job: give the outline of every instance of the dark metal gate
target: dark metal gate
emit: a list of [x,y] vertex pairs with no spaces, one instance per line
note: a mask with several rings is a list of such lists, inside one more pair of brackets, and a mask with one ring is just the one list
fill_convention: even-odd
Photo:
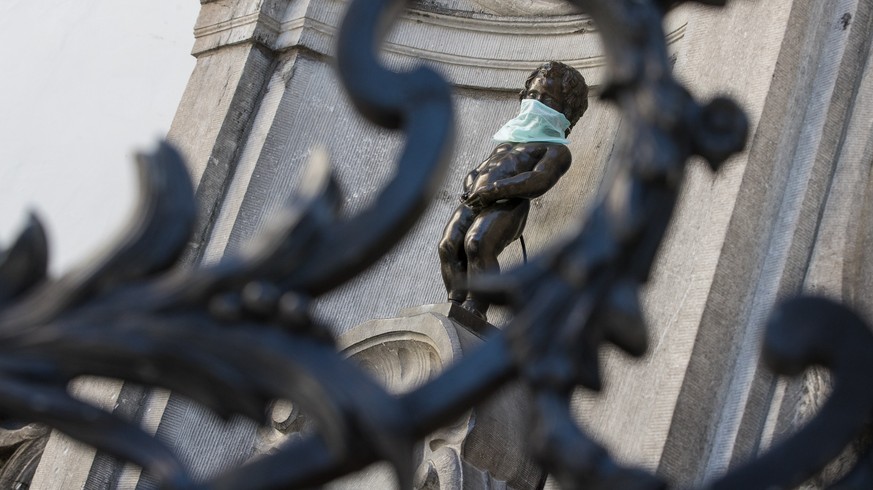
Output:
[[[647,333],[637,300],[671,217],[688,158],[699,154],[716,170],[723,161],[743,148],[748,130],[747,118],[735,103],[723,97],[700,104],[672,76],[662,29],[663,15],[676,0],[577,0],[603,32],[612,77],[602,96],[621,108],[629,138],[609,188],[575,236],[520,268],[498,277],[485,277],[471,286],[513,309],[514,320],[479,350],[409,394],[391,396],[335,351],[328,329],[310,318],[308,303],[364,271],[408,231],[431,199],[450,152],[453,123],[449,87],[436,73],[423,68],[402,75],[381,68],[371,47],[379,43],[401,1],[354,0],[338,39],[339,75],[357,109],[376,125],[403,130],[407,138],[393,178],[370,207],[346,220],[336,213],[340,195],[326,161],[312,161],[305,190],[252,254],[203,269],[174,267],[189,238],[195,217],[194,193],[179,155],[169,146],[139,158],[142,198],[130,230],[100,261],[55,281],[45,282],[47,248],[40,224],[34,220],[0,262],[0,411],[6,420],[38,421],[119,458],[139,464],[171,488],[298,488],[316,486],[382,459],[391,463],[403,488],[413,486],[413,446],[424,436],[452,420],[511,381],[522,380],[533,394],[536,415],[527,433],[537,461],[565,488],[661,488],[669,485],[656,475],[617,464],[571,417],[570,395],[578,387],[599,389],[598,348],[606,341],[637,357],[647,350]],[[781,488],[797,486],[839,454],[862,429],[873,407],[873,392],[866,384],[873,372],[873,337],[858,316],[825,299],[807,298],[788,301],[776,310],[766,333],[764,357],[778,374],[794,374],[815,363],[833,370],[834,388],[830,399],[811,423],[758,459],[733,470],[710,486],[717,488]],[[316,421],[317,431],[267,457],[204,483],[193,483],[173,453],[139,427],[69,396],[65,386],[79,375],[108,376],[177,391],[225,416],[239,414],[264,422],[266,409],[274,399],[291,399]],[[867,454],[838,486],[845,488],[873,488],[873,457]]]

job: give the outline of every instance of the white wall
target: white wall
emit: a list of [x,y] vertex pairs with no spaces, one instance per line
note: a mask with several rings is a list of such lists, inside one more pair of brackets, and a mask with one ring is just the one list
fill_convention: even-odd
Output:
[[136,151],[150,148],[168,129],[195,61],[189,53],[193,42],[193,28],[200,5],[197,0],[1,0],[0,5],[0,246],[6,247],[20,227],[29,208],[36,211],[49,231],[52,273],[65,270],[89,256],[121,229],[135,202],[135,176],[131,155]]

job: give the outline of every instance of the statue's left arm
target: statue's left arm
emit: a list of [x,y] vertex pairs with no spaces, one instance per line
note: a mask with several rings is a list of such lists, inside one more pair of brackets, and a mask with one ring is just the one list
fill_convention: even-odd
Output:
[[560,178],[569,168],[571,161],[571,152],[565,145],[553,145],[548,147],[543,156],[534,168],[530,171],[520,173],[511,177],[499,180],[476,189],[472,192],[466,202],[469,207],[482,207],[501,199],[517,198],[518,197],[532,199],[542,195],[555,185]]

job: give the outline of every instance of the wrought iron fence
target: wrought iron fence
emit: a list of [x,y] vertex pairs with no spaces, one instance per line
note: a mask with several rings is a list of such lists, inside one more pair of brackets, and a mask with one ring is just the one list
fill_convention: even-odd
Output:
[[[688,158],[701,155],[714,169],[745,144],[749,124],[737,104],[723,97],[700,104],[672,76],[662,29],[664,12],[679,2],[667,0],[577,0],[603,32],[611,76],[602,97],[620,106],[629,136],[609,188],[575,236],[508,274],[481,278],[471,286],[513,309],[514,319],[484,346],[414,391],[392,396],[335,351],[328,329],[309,316],[309,302],[362,272],[397,242],[417,220],[438,187],[452,143],[453,118],[448,84],[427,68],[397,74],[380,67],[374,51],[403,2],[388,0],[353,0],[338,39],[338,73],[356,108],[374,124],[403,130],[407,138],[394,176],[371,206],[348,220],[338,217],[339,192],[324,157],[311,161],[303,191],[250,254],[194,270],[176,264],[191,232],[195,216],[194,193],[179,155],[168,146],[138,158],[142,198],[127,234],[97,262],[56,280],[46,280],[47,244],[39,222],[33,219],[0,263],[0,412],[6,420],[38,421],[115,456],[142,466],[169,488],[301,488],[319,485],[383,459],[391,464],[403,489],[413,487],[413,445],[427,434],[448,423],[513,380],[521,380],[534,396],[534,421],[528,429],[534,457],[565,488],[663,488],[670,484],[649,472],[620,465],[572,419],[570,401],[573,389],[601,387],[597,351],[606,341],[637,357],[647,350],[647,334],[637,298],[671,217]],[[835,389],[825,406],[807,426],[765,454],[713,482],[712,488],[780,488],[797,486],[839,454],[861,430],[873,407],[873,391],[866,386],[873,369],[873,337],[860,319],[845,308],[823,299],[809,298],[787,301],[772,315],[763,354],[776,373],[793,374],[814,363],[832,369]],[[291,399],[314,419],[317,430],[265,457],[206,482],[194,482],[171,451],[139,427],[70,396],[66,384],[79,375],[107,376],[178,391],[223,416],[239,414],[264,422],[266,409],[274,399]],[[857,489],[873,487],[873,456],[867,453],[837,486]],[[347,236],[357,237],[355,247],[347,246]]]

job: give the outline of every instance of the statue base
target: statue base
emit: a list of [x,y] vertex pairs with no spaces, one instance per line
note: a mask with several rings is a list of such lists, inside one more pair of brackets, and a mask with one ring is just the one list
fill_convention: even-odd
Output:
[[[445,489],[460,490],[509,489],[523,490],[543,488],[545,473],[531,461],[525,451],[527,436],[516,429],[528,423],[530,411],[529,397],[521,385],[510,385],[496,396],[467,413],[451,425],[443,428],[426,438],[418,449],[419,463],[416,473],[415,488],[428,490]],[[372,375],[391,393],[404,393],[417,387],[483,343],[484,339],[499,332],[497,328],[454,303],[444,303],[403,309],[396,318],[371,320],[353,328],[338,339],[338,349]],[[328,485],[330,489],[375,488],[397,488],[393,473],[387,464],[378,464]],[[274,429],[262,438],[261,452],[267,451],[304,429],[303,417],[286,408],[278,413],[274,410]]]

